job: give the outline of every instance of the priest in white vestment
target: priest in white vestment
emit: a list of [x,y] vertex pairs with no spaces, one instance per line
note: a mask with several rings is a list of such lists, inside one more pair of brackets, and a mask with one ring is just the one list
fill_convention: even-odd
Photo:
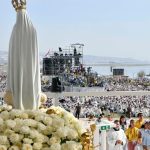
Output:
[[119,120],[116,120],[114,121],[115,127],[110,130],[107,135],[107,139],[108,147],[109,150],[123,150],[126,143],[126,136],[124,132],[120,127]]
[[41,92],[40,70],[40,62],[38,52],[37,36],[36,31],[27,15],[26,8],[25,10],[26,3],[21,0],[19,4],[18,0],[13,0],[13,5],[15,8],[17,12],[17,18],[12,33],[9,46],[8,70],[7,87],[7,91],[4,97],[7,103],[12,105],[17,109],[38,109],[40,104]]

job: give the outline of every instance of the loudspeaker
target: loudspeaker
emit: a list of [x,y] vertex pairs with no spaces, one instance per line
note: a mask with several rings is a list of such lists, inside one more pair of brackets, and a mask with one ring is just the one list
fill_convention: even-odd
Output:
[[113,69],[113,75],[124,75],[124,69]]
[[53,78],[52,77],[52,81],[51,92],[62,92],[64,88],[63,87],[61,84],[61,82],[59,78],[57,77]]
[[43,75],[53,75],[54,73],[53,62],[51,58],[43,58]]

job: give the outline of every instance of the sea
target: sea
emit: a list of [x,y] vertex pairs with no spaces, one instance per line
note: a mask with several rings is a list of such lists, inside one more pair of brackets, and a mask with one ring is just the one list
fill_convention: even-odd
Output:
[[[129,76],[131,78],[137,78],[137,76],[138,72],[143,71],[144,71],[146,75],[149,75],[150,73],[150,66],[123,66],[125,67],[121,66],[123,67],[112,68],[115,69],[124,69],[124,74],[125,76]],[[100,76],[103,75],[113,75],[113,73],[111,67],[107,66],[93,66],[92,68],[92,72],[97,72],[99,76],[100,74]]]

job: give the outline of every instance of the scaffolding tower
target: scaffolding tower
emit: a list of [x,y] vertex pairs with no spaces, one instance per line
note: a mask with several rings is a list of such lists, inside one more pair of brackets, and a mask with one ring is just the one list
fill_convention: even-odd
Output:
[[79,67],[82,63],[83,65],[83,50],[84,44],[76,43],[75,44],[71,44],[68,48],[63,49],[60,47],[59,46],[58,51],[48,51],[48,52],[43,59],[43,75],[59,75],[63,73],[67,70],[71,70],[72,68]]

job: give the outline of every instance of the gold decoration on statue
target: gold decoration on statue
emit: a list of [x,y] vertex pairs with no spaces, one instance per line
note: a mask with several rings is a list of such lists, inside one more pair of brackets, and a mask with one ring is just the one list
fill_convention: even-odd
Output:
[[16,11],[23,9],[26,9],[26,0],[12,0],[12,4]]
[[96,125],[95,124],[91,124],[90,126],[90,130],[86,130],[88,131],[84,133],[81,135],[81,142],[83,146],[83,150],[94,150],[95,149],[94,144],[94,133],[96,129]]
[[91,146],[92,144],[91,148],[94,149],[94,133],[96,129],[96,124],[91,124],[90,126],[92,135],[91,138],[91,144],[92,142]]
[[83,150],[90,150],[91,138],[90,139],[91,134],[89,130],[86,131],[88,132],[83,133],[81,136],[81,141],[83,148]]

